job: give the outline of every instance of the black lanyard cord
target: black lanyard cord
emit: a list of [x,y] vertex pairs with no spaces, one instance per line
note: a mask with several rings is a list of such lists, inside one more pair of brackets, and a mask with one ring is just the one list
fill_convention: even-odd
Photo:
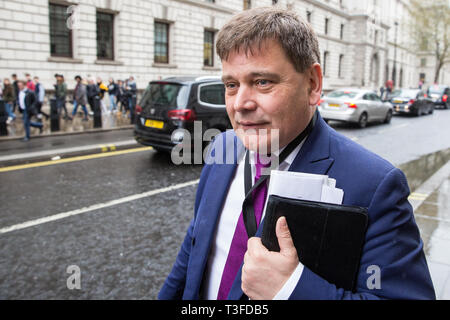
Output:
[[[242,208],[244,224],[249,238],[255,236],[257,229],[257,223],[255,214],[254,212],[253,199],[252,192],[268,179],[271,175],[262,175],[254,185],[252,182],[252,174],[250,162],[249,150],[247,150],[245,160],[244,172],[245,192],[245,197]],[[312,132],[318,117],[318,110],[316,112],[305,130],[298,135],[293,141],[291,141],[281,153],[279,157],[279,164],[281,164],[308,135]]]

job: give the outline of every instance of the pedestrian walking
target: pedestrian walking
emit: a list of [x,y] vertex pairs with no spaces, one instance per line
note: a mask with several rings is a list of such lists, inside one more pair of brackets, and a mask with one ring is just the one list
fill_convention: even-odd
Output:
[[118,86],[115,82],[113,78],[110,78],[109,81],[108,92],[110,100],[110,112],[116,112],[117,110],[117,106],[116,99],[118,92]]
[[86,86],[82,83],[82,79],[81,76],[76,76],[75,79],[77,83],[75,88],[74,91],[74,108],[72,114],[73,118],[76,114],[78,106],[81,106],[84,113],[84,116],[83,121],[88,121],[88,112],[86,107],[87,101],[87,91]]
[[16,74],[12,74],[12,78],[14,91],[16,99],[14,102],[12,112],[15,113],[16,107],[18,104],[18,95],[19,91],[18,86],[18,79]]
[[99,76],[97,79],[97,85],[99,89],[100,93],[99,94],[101,107],[102,113],[107,113],[107,109],[105,104],[103,100],[105,96],[105,93],[108,92],[108,87],[103,83],[101,78]]
[[46,92],[44,87],[40,82],[39,77],[36,76],[32,79],[34,80],[35,88],[35,92],[37,100],[36,107],[38,113],[37,117],[39,118],[37,119],[42,119],[42,115],[43,117],[44,115],[47,120],[49,119],[49,115],[43,111],[42,110],[43,105],[45,100],[45,92]]
[[35,85],[32,79],[31,80],[31,75],[28,73],[25,74],[26,78],[26,85],[28,89],[34,92],[35,90]]
[[120,80],[118,80],[117,85],[117,101],[118,105],[120,102],[120,107],[119,112],[124,114],[126,113],[128,109],[127,102],[127,98],[125,92],[124,81]]
[[130,111],[129,118],[134,119],[135,107],[137,96],[137,86],[133,76],[130,76],[128,80],[126,90],[128,98],[128,106]]
[[37,100],[34,92],[27,88],[26,81],[18,81],[19,95],[18,99],[19,103],[19,108],[23,114],[23,120],[24,124],[25,136],[23,140],[25,142],[30,140],[30,127],[34,127],[39,128],[41,134],[43,131],[43,124],[39,122],[34,122],[30,119],[37,114],[36,104]]
[[5,103],[6,112],[8,113],[8,117],[7,124],[9,124],[16,119],[16,116],[13,111],[13,104],[15,103],[16,99],[15,91],[8,78],[5,78],[3,82],[4,86],[3,87],[3,99]]
[[61,114],[61,109],[63,109],[65,113],[64,119],[72,120],[68,113],[66,106],[67,86],[64,80],[64,76],[60,74],[55,74],[56,81],[57,81],[55,85],[54,84],[55,90],[55,97],[57,105],[58,113]]
[[95,99],[100,97],[100,90],[95,82],[96,81],[92,78],[89,78],[87,88],[87,96],[88,102],[90,106],[91,111],[90,114],[94,115],[95,105]]

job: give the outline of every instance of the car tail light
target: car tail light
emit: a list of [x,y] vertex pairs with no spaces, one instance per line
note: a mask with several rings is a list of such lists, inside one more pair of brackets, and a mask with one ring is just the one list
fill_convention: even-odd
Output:
[[424,98],[428,98],[428,95],[426,94],[424,94]]
[[412,105],[413,104],[414,104],[416,100],[414,99],[410,99],[412,100],[409,100],[408,104]]
[[358,107],[356,104],[348,102],[344,103],[349,106],[348,107],[353,109],[357,109]]
[[320,99],[318,103],[318,105],[320,105],[325,101],[322,99]]
[[181,109],[177,110],[172,110],[168,111],[168,117],[173,120],[191,121],[195,120],[196,116],[194,111],[189,109]]
[[142,112],[142,107],[140,105],[136,105],[136,106],[135,110],[137,115],[140,115]]
[[448,98],[448,96],[447,95],[443,95],[442,100],[443,102],[447,102]]

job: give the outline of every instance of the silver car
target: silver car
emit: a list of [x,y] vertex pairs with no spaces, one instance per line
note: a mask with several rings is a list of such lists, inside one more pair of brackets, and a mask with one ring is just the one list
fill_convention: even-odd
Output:
[[372,91],[362,89],[350,88],[348,89],[340,89],[332,92],[322,98],[319,103],[319,110],[321,115],[325,121],[333,120],[354,123],[358,124],[362,129],[370,122],[379,122],[390,123],[393,113],[393,109],[391,103],[382,101],[378,95]]

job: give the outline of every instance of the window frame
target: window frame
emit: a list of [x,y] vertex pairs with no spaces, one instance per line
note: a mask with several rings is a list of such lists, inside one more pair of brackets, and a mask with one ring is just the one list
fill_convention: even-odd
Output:
[[[157,64],[170,64],[171,61],[170,56],[170,33],[171,23],[167,21],[164,21],[155,19],[154,22],[154,28],[153,37],[154,37],[153,41],[154,47],[153,62]],[[166,25],[166,51],[167,61],[165,62],[157,61],[156,58],[156,49],[158,42],[157,43],[156,30],[156,24]],[[161,42],[158,43],[161,44]]]
[[201,96],[200,93],[202,88],[205,87],[215,85],[223,85],[225,90],[225,84],[221,81],[217,81],[213,82],[210,82],[199,84],[197,90],[197,100],[199,104],[203,106],[210,107],[218,109],[219,108],[226,108],[226,104],[221,105],[208,103],[201,100]]
[[[67,9],[69,8],[69,5],[61,4],[62,3],[49,2],[49,34],[50,55],[51,57],[64,58],[68,58],[73,59],[74,57],[73,42],[73,30],[68,28],[67,27],[69,34],[69,53],[68,55],[62,54],[56,54],[52,53],[52,30],[51,26],[52,22],[51,8],[50,7],[53,6],[65,8],[65,12],[67,13]],[[70,17],[68,14],[66,18]]]
[[[113,13],[108,11],[104,11],[97,8],[96,13],[96,40],[97,50],[96,59],[100,61],[115,61],[116,57],[115,50],[115,25],[116,13]],[[111,22],[112,26],[111,31],[111,37],[112,35],[111,44],[112,58],[99,57],[98,52],[98,46],[99,42],[98,35],[98,14],[109,15],[113,18]]]
[[[210,68],[215,66],[215,49],[216,31],[214,30],[205,28],[204,30],[203,50],[203,66],[206,67],[210,67]],[[205,64],[205,43],[206,45],[205,39],[206,33],[211,33],[212,35],[212,41],[210,50],[211,56],[211,65],[207,64]]]
[[344,54],[340,54],[339,56],[338,69],[338,78],[343,78],[342,73],[344,58]]
[[323,70],[322,70],[324,78],[325,77],[329,77],[329,75],[327,71],[327,64],[330,53],[329,51],[324,51],[323,56]]

